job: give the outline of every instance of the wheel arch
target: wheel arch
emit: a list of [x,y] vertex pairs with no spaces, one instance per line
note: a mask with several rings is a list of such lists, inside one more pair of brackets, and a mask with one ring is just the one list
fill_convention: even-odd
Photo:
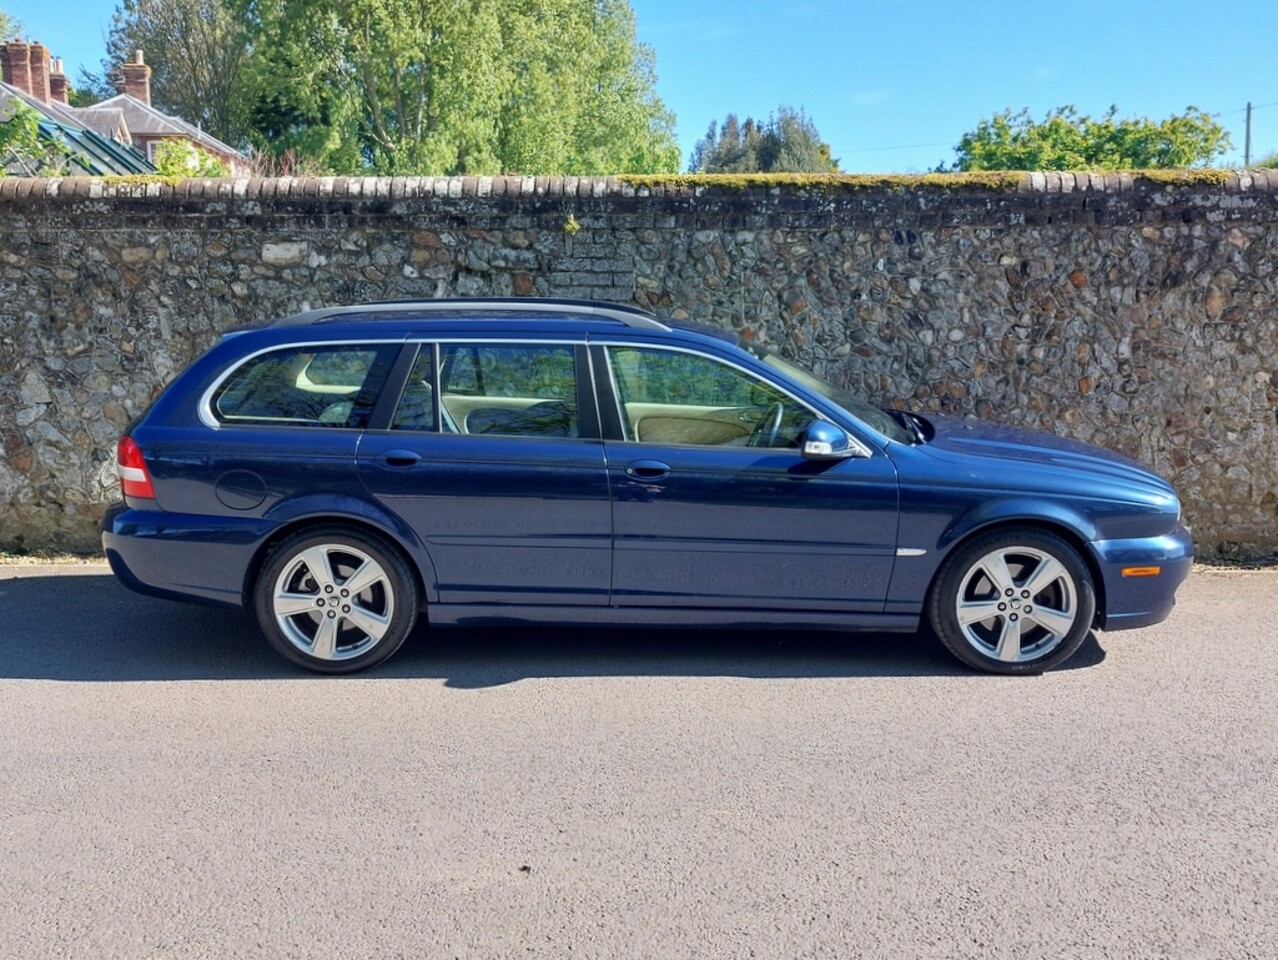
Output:
[[298,533],[309,529],[330,528],[343,528],[373,537],[401,558],[412,575],[420,606],[423,612],[437,599],[434,565],[425,547],[401,524],[391,523],[370,512],[334,512],[330,509],[322,512],[302,512],[285,519],[259,544],[246,568],[241,594],[244,608],[252,610],[254,589],[259,573],[278,544]]
[[1105,585],[1099,564],[1084,535],[1077,527],[1058,518],[1035,515],[1007,515],[976,525],[968,526],[955,536],[943,538],[945,557],[933,573],[925,595],[929,600],[947,570],[947,560],[966,544],[979,537],[1005,530],[1027,529],[1056,535],[1074,549],[1085,565],[1091,578],[1096,601],[1096,609],[1092,627],[1104,622]]

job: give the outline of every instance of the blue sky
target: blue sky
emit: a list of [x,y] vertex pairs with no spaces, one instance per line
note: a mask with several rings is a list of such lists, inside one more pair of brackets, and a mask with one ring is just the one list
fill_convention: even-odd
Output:
[[[1217,114],[1235,141],[1225,163],[1242,164],[1245,103],[1253,101],[1253,158],[1278,149],[1278,2],[1245,0],[1219,6],[1176,0],[1155,3],[1078,0],[1069,4],[1018,2],[809,0],[791,3],[756,0],[631,0],[641,39],[656,49],[660,94],[676,114],[684,161],[711,121],[731,112],[763,118],[781,103],[806,109],[846,171],[921,172],[953,158],[953,144],[981,118],[1003,109],[1027,107],[1036,115],[1068,103],[1096,116],[1117,103],[1121,114],[1161,119],[1194,105]],[[101,0],[0,0],[0,7],[25,22],[27,34],[63,57],[73,78],[81,64],[96,68],[104,49],[103,38],[115,4]]]

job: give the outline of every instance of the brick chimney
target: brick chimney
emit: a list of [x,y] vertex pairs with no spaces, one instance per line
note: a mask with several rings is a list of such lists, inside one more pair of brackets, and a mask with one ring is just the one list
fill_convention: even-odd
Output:
[[142,50],[137,50],[134,61],[121,64],[121,92],[129,95],[149,106],[151,102],[150,93],[150,86],[151,68],[144,63]]
[[65,105],[69,104],[68,94],[69,90],[68,82],[64,72],[63,61],[60,57],[53,60],[52,70],[49,75],[50,101]]
[[30,58],[30,46],[19,40],[13,40],[4,44],[0,51],[0,73],[4,82],[28,94],[31,93]]
[[42,103],[48,103],[50,99],[50,56],[48,48],[37,42],[32,42],[29,49],[30,79],[30,94]]

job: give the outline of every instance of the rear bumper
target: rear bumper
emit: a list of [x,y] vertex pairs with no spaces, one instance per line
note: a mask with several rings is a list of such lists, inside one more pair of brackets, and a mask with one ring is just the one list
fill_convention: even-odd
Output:
[[244,582],[257,549],[277,524],[252,518],[194,516],[146,510],[119,503],[108,509],[101,525],[103,547],[111,568],[122,584],[140,593],[167,598],[241,607],[244,602]]
[[[1189,574],[1194,554],[1192,538],[1188,530],[1181,525],[1173,533],[1158,537],[1096,541],[1089,544],[1100,568],[1104,593],[1104,606],[1099,617],[1099,625],[1103,630],[1112,631],[1143,627],[1164,621],[1174,607],[1176,590]],[[1136,576],[1124,575],[1124,568],[1159,568],[1158,575]]]

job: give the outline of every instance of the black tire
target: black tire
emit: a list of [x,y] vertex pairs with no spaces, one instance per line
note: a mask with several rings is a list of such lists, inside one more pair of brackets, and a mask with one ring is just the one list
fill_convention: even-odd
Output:
[[1096,609],[1094,584],[1086,563],[1069,543],[1053,533],[1029,528],[995,530],[961,545],[943,562],[927,598],[926,611],[933,630],[954,656],[974,669],[1001,674],[1037,674],[1064,663],[1078,650],[1092,626]]
[[419,604],[415,581],[400,554],[378,537],[347,527],[310,528],[286,539],[273,549],[254,583],[254,610],[261,630],[274,650],[294,663],[316,672],[335,674],[355,672],[385,661],[400,647],[417,621]]

